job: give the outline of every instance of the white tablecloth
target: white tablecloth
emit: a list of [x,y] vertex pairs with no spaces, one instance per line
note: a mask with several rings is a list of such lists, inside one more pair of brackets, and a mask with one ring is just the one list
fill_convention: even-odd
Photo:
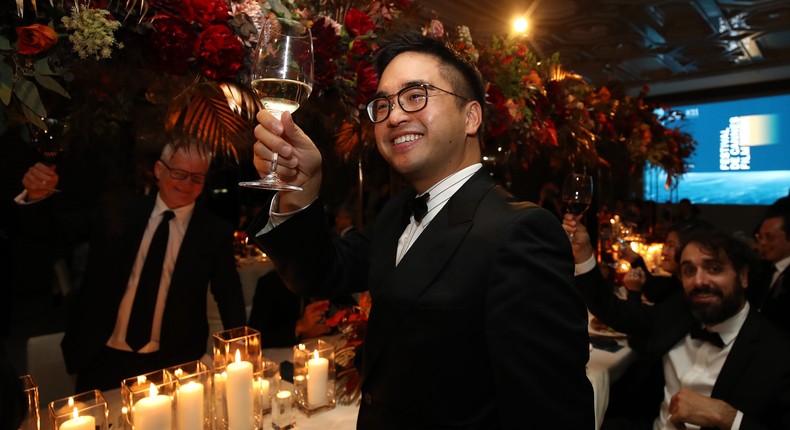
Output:
[[621,340],[620,342],[623,348],[615,352],[610,352],[596,348],[592,349],[587,367],[587,375],[593,387],[595,402],[595,406],[596,430],[600,429],[604,415],[608,406],[610,384],[620,378],[627,367],[635,357],[633,351]]

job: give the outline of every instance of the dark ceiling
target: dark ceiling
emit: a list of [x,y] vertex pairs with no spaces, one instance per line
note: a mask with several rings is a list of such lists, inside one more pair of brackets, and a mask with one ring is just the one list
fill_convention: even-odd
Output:
[[649,86],[651,95],[670,94],[738,86],[790,81],[790,0],[461,0],[417,0],[428,12],[440,19],[448,30],[462,24],[470,28],[474,40],[489,41],[492,35],[503,35],[510,29],[513,19],[518,16],[525,16],[530,24],[528,32],[531,48],[544,57],[558,51],[564,68],[582,75],[595,85],[616,84],[629,93],[636,93],[645,83]]

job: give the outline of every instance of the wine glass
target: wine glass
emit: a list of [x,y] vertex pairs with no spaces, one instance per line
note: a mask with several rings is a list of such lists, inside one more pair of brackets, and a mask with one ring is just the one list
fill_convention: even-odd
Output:
[[[593,185],[591,176],[583,173],[572,173],[564,181],[561,193],[561,197],[564,211],[573,215],[578,216],[582,214],[588,209],[592,199],[592,193]],[[573,233],[568,236],[573,239]]]
[[31,143],[39,156],[39,161],[48,166],[54,165],[60,162],[62,159],[66,148],[63,139],[68,130],[66,121],[54,118],[45,118],[43,121],[47,128],[43,129],[33,126],[31,132]]
[[[298,21],[282,18],[273,18],[266,21],[259,40],[251,70],[251,84],[253,92],[260,100],[264,108],[279,120],[284,111],[293,112],[310,96],[313,84],[313,54],[312,37],[309,29]],[[276,172],[278,153],[274,152],[272,158],[269,173],[259,180],[239,183],[240,186],[273,190],[302,191],[300,187],[285,183],[278,176]]]
[[[48,166],[54,166],[62,161],[66,148],[66,138],[69,131],[68,123],[64,119],[48,118],[43,119],[46,128],[42,129],[31,125],[31,134],[30,141],[37,153],[40,162]],[[60,190],[54,188],[48,191],[55,192],[59,192]]]

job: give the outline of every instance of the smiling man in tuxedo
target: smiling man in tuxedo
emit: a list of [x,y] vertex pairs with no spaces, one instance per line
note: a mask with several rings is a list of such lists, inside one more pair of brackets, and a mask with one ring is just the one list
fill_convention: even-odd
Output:
[[285,113],[280,122],[263,110],[257,116],[255,162],[260,174],[267,173],[272,150],[283,156],[277,172],[304,191],[278,193],[267,216],[259,218],[250,228],[250,235],[270,257],[290,289],[328,298],[369,288],[372,305],[363,351],[362,400],[357,425],[358,429],[498,429],[533,428],[592,429],[594,425],[593,394],[584,370],[588,356],[587,313],[572,284],[573,263],[570,247],[556,217],[534,204],[521,202],[495,184],[481,164],[481,131],[485,93],[479,72],[444,43],[416,34],[405,34],[382,47],[375,64],[380,77],[377,93],[366,109],[375,126],[376,143],[381,156],[412,185],[387,201],[371,227],[331,240],[319,195],[322,177],[320,151]]
[[790,343],[776,327],[764,319],[746,300],[750,271],[756,267],[756,257],[747,245],[722,233],[701,230],[690,237],[679,253],[680,276],[684,289],[654,306],[618,299],[607,285],[596,266],[586,229],[583,225],[565,217],[565,230],[573,234],[572,243],[577,264],[576,284],[592,313],[614,329],[646,340],[639,343],[639,358],[619,384],[621,391],[614,395],[603,429],[655,429],[666,430],[679,428],[762,429],[790,428]]

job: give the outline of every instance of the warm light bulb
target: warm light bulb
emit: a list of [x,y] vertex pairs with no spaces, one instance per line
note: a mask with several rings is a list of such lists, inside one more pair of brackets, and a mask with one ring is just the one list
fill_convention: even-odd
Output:
[[527,21],[525,18],[521,17],[515,20],[513,24],[514,31],[518,33],[522,33],[526,32],[528,25]]

